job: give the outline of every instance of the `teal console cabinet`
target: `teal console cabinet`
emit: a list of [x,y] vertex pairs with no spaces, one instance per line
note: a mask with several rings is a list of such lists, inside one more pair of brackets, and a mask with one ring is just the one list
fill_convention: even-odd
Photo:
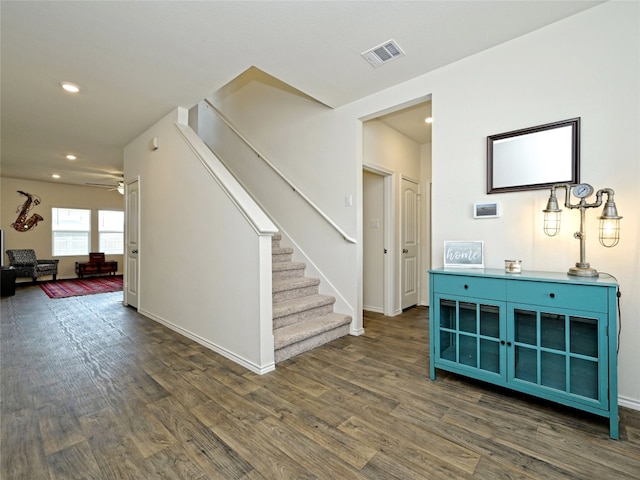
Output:
[[610,438],[618,439],[617,366],[617,284],[609,278],[580,278],[561,273],[525,271],[515,274],[495,269],[456,269],[430,270],[430,379],[436,380],[436,369],[445,370],[491,383],[609,418]]

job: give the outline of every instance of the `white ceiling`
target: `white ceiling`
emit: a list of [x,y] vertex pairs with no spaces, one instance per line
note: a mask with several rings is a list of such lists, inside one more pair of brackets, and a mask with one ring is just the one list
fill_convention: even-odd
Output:
[[421,145],[431,143],[432,124],[424,122],[426,118],[431,118],[432,112],[431,101],[427,101],[376,118]]
[[[597,1],[248,1],[175,1],[0,1],[1,69],[1,176],[49,181],[53,173],[61,174],[61,183],[114,182],[122,171],[122,148],[176,106],[191,107],[253,65],[329,106],[338,107],[519,36],[601,3]],[[397,41],[407,55],[375,69],[359,54],[390,39]],[[83,87],[81,94],[72,96],[60,90],[59,82],[68,80]],[[63,158],[66,153],[75,153],[79,158],[72,162]]]

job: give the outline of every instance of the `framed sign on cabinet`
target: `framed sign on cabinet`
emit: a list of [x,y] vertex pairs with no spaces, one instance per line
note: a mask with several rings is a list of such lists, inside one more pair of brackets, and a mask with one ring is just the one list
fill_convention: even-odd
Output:
[[451,267],[468,268],[484,268],[484,241],[444,241],[444,264],[445,268]]

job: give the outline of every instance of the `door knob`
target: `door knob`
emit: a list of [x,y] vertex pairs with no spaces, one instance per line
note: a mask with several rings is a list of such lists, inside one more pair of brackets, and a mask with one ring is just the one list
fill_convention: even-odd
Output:
[[402,249],[403,253],[406,253],[404,254],[408,253],[408,249],[403,249],[403,251]]
[[139,250],[136,249],[132,250],[132,252],[133,254],[137,254],[139,252],[137,251]]

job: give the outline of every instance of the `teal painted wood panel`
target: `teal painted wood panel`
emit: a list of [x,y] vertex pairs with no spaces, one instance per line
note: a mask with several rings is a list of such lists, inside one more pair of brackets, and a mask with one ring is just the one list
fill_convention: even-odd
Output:
[[506,281],[499,279],[491,279],[463,276],[435,276],[433,287],[435,292],[445,293],[452,295],[499,300],[506,300]]
[[509,301],[558,308],[569,308],[577,310],[607,312],[608,308],[606,288],[590,285],[581,285],[557,283],[545,283],[537,281],[513,281],[507,283],[507,294]]

